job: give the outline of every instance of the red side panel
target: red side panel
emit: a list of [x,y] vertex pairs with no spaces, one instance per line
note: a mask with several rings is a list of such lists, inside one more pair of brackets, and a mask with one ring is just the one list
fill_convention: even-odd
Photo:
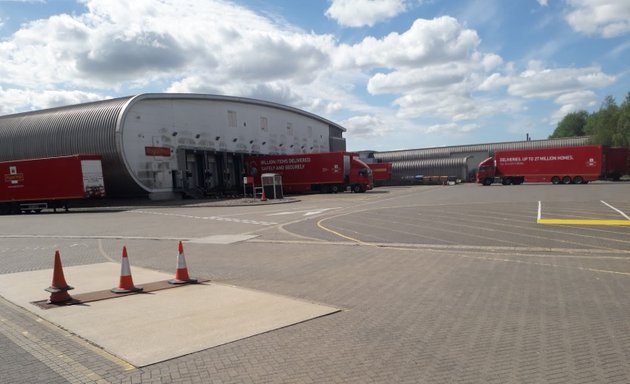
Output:
[[385,182],[390,180],[392,176],[392,163],[373,163],[367,164],[372,170],[373,174],[373,178],[374,182],[381,181]]
[[101,160],[98,156],[78,156],[73,156],[0,162],[0,175],[1,179],[0,202],[23,201],[36,201],[84,198],[85,194],[81,163],[81,159],[92,159]]
[[598,145],[574,147],[529,149],[521,150],[499,151],[495,153],[497,176],[524,176],[527,182],[549,182],[554,175],[559,177],[568,176],[572,177],[581,176],[587,181],[596,180],[601,176],[603,168],[602,147]]
[[605,169],[606,175],[620,175],[628,174],[629,160],[629,152],[628,148],[616,147],[614,148],[606,148],[605,151],[606,162]]
[[344,152],[333,152],[329,153],[300,154],[290,155],[279,155],[249,156],[245,157],[246,170],[247,174],[254,176],[256,185],[261,185],[260,175],[266,173],[276,173],[282,176],[283,187],[286,192],[305,192],[311,190],[311,185],[328,184],[343,184],[345,179],[344,155],[348,155]]

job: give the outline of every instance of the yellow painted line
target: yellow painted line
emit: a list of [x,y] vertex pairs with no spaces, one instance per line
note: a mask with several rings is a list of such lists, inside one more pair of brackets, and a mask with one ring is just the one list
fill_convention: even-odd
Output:
[[600,225],[607,226],[630,226],[630,220],[606,220],[572,219],[538,219],[537,222],[538,224],[559,225]]
[[317,226],[321,229],[339,237],[349,240],[358,244],[363,245],[373,246],[373,244],[366,243],[358,239],[353,238],[342,234],[338,232],[328,228],[322,225],[322,222],[330,218],[324,218],[326,219],[322,219],[317,222]]

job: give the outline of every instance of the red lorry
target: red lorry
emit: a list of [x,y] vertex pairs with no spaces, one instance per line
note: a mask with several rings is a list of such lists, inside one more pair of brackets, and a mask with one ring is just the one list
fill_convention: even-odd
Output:
[[105,191],[101,160],[101,156],[91,155],[71,155],[65,156],[0,162],[0,173],[2,177],[2,184],[0,190],[0,213],[40,212],[47,208],[68,208],[68,204],[73,200],[92,198],[101,198],[105,196]]
[[598,145],[585,146],[497,151],[494,156],[486,159],[479,164],[476,178],[477,184],[490,185],[496,181],[506,185],[513,184],[517,185],[526,182],[550,182],[554,184],[583,184],[596,180],[609,178],[617,180],[628,171],[628,148],[614,148]]
[[354,192],[364,192],[373,188],[372,170],[359,157],[358,153],[346,152],[329,152],[325,153],[296,154],[286,155],[258,155],[245,157],[246,174],[254,177],[255,185],[261,185],[260,175],[268,173],[275,173],[281,175],[282,179],[283,191],[289,193],[302,193],[316,191],[324,193],[331,192],[335,193],[344,191],[348,188]]

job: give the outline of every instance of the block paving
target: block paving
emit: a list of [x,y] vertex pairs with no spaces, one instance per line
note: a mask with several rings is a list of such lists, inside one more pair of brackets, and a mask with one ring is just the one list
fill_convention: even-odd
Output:
[[[628,303],[630,254],[522,253],[393,248],[351,245],[308,245],[260,241],[227,245],[187,244],[186,257],[192,276],[302,299],[343,308],[341,312],[138,369],[67,332],[41,320],[24,309],[0,299],[0,376],[3,383],[45,382],[54,383],[504,383],[630,383],[630,307]],[[174,252],[160,241],[126,241],[132,265],[168,271],[173,267]],[[94,251],[100,245],[108,255],[118,255],[123,242],[86,240],[89,246],[82,250],[57,240],[66,249],[63,266],[106,261]],[[1,273],[50,267],[51,255],[3,264]],[[13,240],[18,250],[27,246],[29,240]]]

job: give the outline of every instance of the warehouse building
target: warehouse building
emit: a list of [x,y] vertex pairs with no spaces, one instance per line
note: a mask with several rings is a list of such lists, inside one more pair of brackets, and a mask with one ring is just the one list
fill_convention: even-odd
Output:
[[539,140],[532,140],[440,147],[379,152],[375,151],[360,151],[361,158],[368,163],[392,163],[392,177],[389,184],[394,185],[406,184],[414,180],[416,175],[431,176],[447,176],[459,179],[463,181],[474,181],[477,168],[480,162],[493,155],[495,151],[508,150],[576,146],[587,145],[591,143],[589,136]]
[[78,154],[97,154],[102,156],[103,170],[107,193],[111,196],[127,196],[148,195],[152,198],[171,198],[178,194],[196,196],[214,193],[235,193],[242,190],[243,158],[249,154],[282,154],[345,151],[344,127],[302,110],[270,102],[245,98],[196,94],[142,94],[134,96],[4,116],[0,117],[0,161]]

